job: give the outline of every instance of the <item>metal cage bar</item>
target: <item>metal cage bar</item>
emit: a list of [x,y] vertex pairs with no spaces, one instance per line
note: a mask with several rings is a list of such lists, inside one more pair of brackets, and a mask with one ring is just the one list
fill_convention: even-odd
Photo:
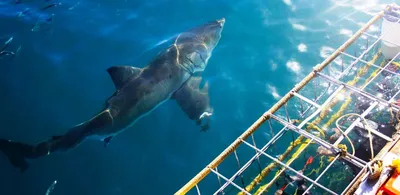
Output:
[[246,193],[247,195],[251,195],[251,194],[242,188],[238,185],[233,182],[231,182],[224,176],[217,171],[211,168],[208,169],[219,177],[230,183],[232,185],[238,189],[242,192]]
[[[220,192],[228,186],[230,182],[234,181],[238,176],[239,175],[243,173],[252,163],[255,159],[260,157],[261,155],[261,153],[256,150],[258,152],[235,173],[229,180],[229,183],[228,181],[220,187],[217,191],[218,192]],[[286,132],[286,127],[284,127],[264,146],[262,147],[261,151],[265,151],[266,150],[277,140]]]
[[252,148],[259,151],[261,153],[265,156],[278,163],[282,166],[283,166],[287,169],[288,169],[293,172],[294,172],[298,175],[312,183],[317,186],[332,194],[338,195],[336,193],[322,185],[306,176],[287,165],[281,161],[262,151],[257,148],[256,148],[244,140],[241,140],[243,143]]
[[[336,155],[336,157],[334,159],[324,170],[315,180],[315,182],[319,182],[318,181],[329,169],[336,161],[340,156],[341,155]],[[303,194],[305,194],[309,191],[310,191],[314,184],[313,184],[309,186]]]
[[[316,65],[311,72],[290,91],[284,96],[273,106],[260,117],[244,132],[219,155],[193,178],[174,194],[176,195],[185,194],[195,186],[199,195],[200,193],[198,183],[210,173],[213,173],[225,181],[215,193],[217,194],[223,191],[226,187],[230,185],[234,186],[242,192],[246,194],[251,194],[244,189],[233,182],[239,176],[256,160],[262,155],[267,157],[287,169],[295,172],[308,181],[312,183],[307,190],[311,189],[313,185],[317,186],[332,194],[337,194],[317,182],[321,178],[322,174],[315,180],[313,180],[295,170],[281,161],[267,154],[265,151],[272,145],[288,130],[293,131],[311,140],[308,144],[312,141],[315,142],[336,154],[340,154],[341,150],[334,145],[336,144],[331,144],[313,135],[301,128],[319,113],[344,89],[349,89],[351,92],[359,94],[375,102],[386,106],[391,106],[394,110],[399,111],[400,107],[391,103],[392,99],[400,93],[400,89],[389,101],[376,97],[363,90],[384,70],[398,76],[400,75],[392,71],[386,69],[387,65],[383,68],[372,63],[371,64],[362,59],[383,37],[382,35],[370,45],[367,43],[367,49],[358,56],[346,53],[345,50],[363,34],[368,36],[366,32],[370,26],[383,17],[385,11],[383,10],[376,14],[344,43],[320,64]],[[355,59],[346,69],[343,69],[338,78],[340,78],[349,73],[353,66],[359,62],[367,64],[374,67],[379,68],[379,73],[374,77],[361,89],[347,84],[337,79],[320,72],[338,57],[343,55]],[[242,167],[238,163],[239,169],[229,179],[215,170],[230,154],[235,153],[238,146],[243,143],[253,149],[257,152]],[[255,140],[253,145],[244,140],[250,136],[266,121],[272,119],[285,126],[265,145],[261,149],[255,146]],[[302,105],[302,117],[313,107],[318,108],[314,112],[297,126],[293,125],[286,108],[286,104],[292,97],[296,97],[301,101],[310,104],[305,110]],[[314,90],[314,97],[312,100],[298,93],[306,85],[313,80],[314,85],[318,85],[316,78],[317,76],[329,82],[329,87],[319,97]],[[356,165],[364,170],[367,163],[353,155],[347,154],[342,158]],[[336,85],[338,88],[332,92],[324,103],[320,105],[316,102],[327,93],[329,88]],[[284,105],[287,119],[285,120],[273,114],[279,110]],[[338,155],[335,158],[322,173],[324,174],[340,156]],[[362,113],[365,115],[374,108],[371,106],[367,113]],[[375,132],[375,135],[382,136]],[[345,131],[350,133],[351,130]]]

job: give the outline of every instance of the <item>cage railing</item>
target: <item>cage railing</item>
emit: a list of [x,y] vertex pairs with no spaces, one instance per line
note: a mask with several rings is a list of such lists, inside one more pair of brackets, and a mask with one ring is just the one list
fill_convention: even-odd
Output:
[[[232,186],[239,190],[241,194],[251,194],[250,192],[259,181],[256,182],[249,187],[245,185],[242,175],[245,170],[253,163],[257,161],[260,172],[260,175],[266,175],[275,167],[279,165],[283,167],[270,182],[256,190],[258,194],[263,194],[282,173],[287,169],[295,173],[312,184],[305,191],[310,191],[314,185],[332,194],[338,194],[318,182],[338,159],[343,159],[361,168],[361,170],[351,182],[350,184],[355,183],[357,178],[366,173],[367,162],[351,154],[345,152],[337,146],[344,140],[344,135],[340,135],[336,142],[332,144],[306,131],[311,125],[304,129],[302,128],[308,124],[317,125],[327,114],[327,110],[333,105],[337,103],[338,95],[342,93],[346,90],[351,94],[356,94],[364,97],[373,102],[360,116],[364,117],[369,114],[377,105],[383,105],[399,113],[400,107],[393,103],[394,98],[400,93],[400,89],[388,100],[377,97],[365,90],[383,71],[388,72],[396,76],[400,76],[399,74],[386,68],[400,55],[400,52],[392,59],[383,66],[376,65],[374,60],[368,62],[363,59],[366,54],[370,53],[383,38],[385,32],[377,37],[366,32],[370,26],[383,17],[385,10],[390,8],[390,6],[376,14],[344,43],[321,63],[314,67],[312,71],[289,92],[284,96],[273,106],[259,118],[243,133],[219,155],[193,178],[174,194],[185,194],[190,190],[195,187],[198,194],[200,194],[199,182],[212,172],[217,177],[221,187],[213,194],[218,194],[223,193],[228,186]],[[326,148],[334,154],[334,158],[316,179],[312,179],[301,173],[289,165],[308,147],[310,143],[315,143]],[[288,149],[293,150],[296,146],[296,140],[307,139],[306,143],[296,151],[294,156],[285,163],[283,160],[287,156],[286,152],[277,159],[265,152],[288,131],[299,134],[298,138],[292,142]],[[372,73],[361,87],[353,86],[357,82],[349,83],[339,80],[348,75],[353,68],[360,62],[368,67],[373,67],[377,69]],[[283,126],[263,147],[259,148],[256,144],[253,133],[264,123],[268,121],[272,133],[271,119]],[[354,60],[346,69],[342,63],[342,70],[338,77],[333,77],[328,74],[323,73],[322,70],[334,61],[339,56],[347,56]],[[294,96],[299,100],[301,109],[300,116],[305,118],[307,113],[314,107],[316,110],[308,116],[296,126],[288,113],[287,104]],[[229,178],[218,172],[218,166],[233,152],[239,169]],[[344,51],[362,35],[377,39],[371,44],[367,41],[366,49],[359,55],[352,55]],[[319,95],[314,91],[314,98],[309,98],[304,95],[299,93],[310,81],[314,82],[314,89],[316,89],[317,79],[322,79],[328,83],[328,87]],[[241,165],[236,149],[243,143],[255,151],[255,154],[245,163]],[[349,134],[362,119],[358,116],[345,131],[345,135]],[[259,159],[262,156],[274,161],[262,170]],[[390,142],[394,140],[373,129],[371,133]],[[284,108],[285,116],[274,115],[282,107]],[[320,105],[318,102],[327,94],[329,94],[328,98]],[[242,187],[234,182],[237,178],[241,178]],[[251,136],[253,144],[245,140]],[[329,89],[335,87],[334,91],[328,93]],[[350,185],[344,189],[343,193],[350,188]],[[345,102],[342,107],[349,106]],[[304,103],[309,106],[304,109]],[[311,122],[310,122],[314,117],[318,117]],[[400,17],[396,22],[400,23]],[[333,121],[334,116],[330,116]],[[259,180],[264,179],[261,176]]]

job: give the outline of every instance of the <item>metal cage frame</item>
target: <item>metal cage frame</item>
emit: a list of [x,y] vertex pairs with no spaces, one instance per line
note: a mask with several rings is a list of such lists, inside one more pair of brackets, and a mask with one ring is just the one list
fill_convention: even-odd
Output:
[[[383,18],[385,10],[390,9],[393,5],[389,5],[383,10],[377,13],[363,12],[373,17],[365,24],[343,44],[321,63],[315,66],[311,72],[267,111],[259,117],[256,121],[219,155],[185,185],[174,194],[176,195],[185,194],[196,187],[197,194],[201,194],[198,184],[204,178],[211,173],[216,175],[220,184],[220,188],[216,190],[214,194],[219,194],[228,186],[233,186],[239,190],[241,194],[251,194],[244,186],[240,186],[234,182],[250,165],[262,156],[266,157],[274,162],[270,166],[266,167],[266,173],[268,173],[275,167],[279,165],[286,169],[294,172],[312,184],[305,191],[309,191],[313,186],[317,186],[330,194],[339,194],[318,183],[320,179],[337,160],[343,159],[362,169],[341,194],[347,194],[349,191],[359,179],[367,174],[368,163],[348,153],[344,153],[343,149],[337,146],[346,137],[341,134],[334,144],[328,142],[309,132],[303,128],[312,119],[316,117],[321,117],[324,113],[326,108],[335,101],[344,90],[348,90],[351,94],[356,94],[365,98],[372,102],[366,110],[360,115],[364,117],[378,106],[383,106],[396,112],[400,112],[400,107],[394,103],[395,98],[399,96],[400,90],[389,100],[374,95],[365,90],[384,70],[400,78],[400,74],[392,71],[387,68],[396,58],[400,56],[400,52],[391,60],[383,66],[376,65],[375,62],[368,62],[363,59],[366,54],[382,40],[383,35],[378,37],[367,32],[372,25]],[[301,137],[310,141],[299,151],[298,156],[311,143],[316,143],[333,153],[333,159],[316,179],[312,179],[300,172],[290,166],[293,161],[284,163],[281,157],[274,157],[264,152],[273,144],[287,131],[291,131],[298,134]],[[340,80],[345,76],[359,63],[361,63],[367,66],[376,68],[375,74],[368,78],[363,86],[355,86]],[[272,129],[271,122],[278,123],[284,127],[279,131],[262,147],[256,146],[253,133],[263,124],[268,121]],[[305,116],[313,107],[315,111],[302,121],[299,125],[295,125],[290,117],[286,106],[288,101],[296,98],[301,104],[302,110],[301,115]],[[313,81],[316,83],[316,77],[330,83],[326,90],[320,95],[313,98],[308,98],[298,92]],[[338,57],[347,57],[355,60],[346,68],[342,66],[342,71],[338,77],[334,77],[322,71]],[[234,154],[238,164],[238,171],[230,177],[226,177],[218,171],[218,167],[230,154]],[[349,54],[346,50],[362,36],[366,36],[375,39],[373,43],[367,46],[365,51],[358,55]],[[246,163],[241,165],[236,150],[240,145],[247,146],[255,151],[255,155],[250,158]],[[377,131],[370,132],[387,141],[389,146],[385,150],[392,147],[399,139],[395,140],[382,134]],[[362,120],[359,116],[348,128],[344,131],[346,135],[352,132],[355,126]],[[262,194],[284,171],[280,171],[273,179],[257,193]],[[332,86],[336,87],[322,103],[318,103]],[[276,112],[281,108],[285,109],[286,117],[279,116]],[[383,151],[377,158],[382,158],[387,151]],[[304,103],[310,105],[304,109]],[[252,138],[252,143],[245,140]],[[399,17],[396,23],[400,23]]]

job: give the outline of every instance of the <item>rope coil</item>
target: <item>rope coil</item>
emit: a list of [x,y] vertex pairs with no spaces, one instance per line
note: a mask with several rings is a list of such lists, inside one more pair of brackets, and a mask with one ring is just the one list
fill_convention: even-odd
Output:
[[[323,129],[331,125],[335,120],[341,116],[346,108],[350,105],[351,101],[350,95],[347,97],[345,102],[340,108],[336,114],[332,115],[328,122],[324,124],[322,129],[317,126],[328,114],[331,107],[335,105],[339,102],[337,96],[336,96],[334,100],[327,105],[321,112],[320,114],[314,121],[307,123],[307,127],[306,130],[316,129],[318,131]],[[349,85],[353,86],[358,83],[361,77],[366,74],[368,69],[382,56],[381,50],[380,49],[367,64],[359,70],[356,76],[351,81],[347,82]],[[252,191],[269,173],[271,170],[267,168],[274,164],[274,162],[269,165],[265,168],[269,171],[264,174],[260,174],[245,188],[248,192]],[[279,170],[275,176],[271,181],[264,185],[260,186],[256,192],[256,194],[260,192],[266,192],[272,185],[279,177],[282,172],[284,168]],[[304,151],[304,147],[306,144],[302,143],[297,149],[294,153],[290,159],[288,159],[286,164],[289,165],[296,160],[300,153]],[[341,158],[347,155],[347,146],[343,144],[338,144],[340,151]],[[288,153],[295,149],[292,144],[287,149],[285,152],[285,155],[281,155],[281,157],[286,157]],[[370,80],[379,69],[377,69],[365,80],[365,84]],[[299,136],[293,143],[300,142],[305,138],[303,136]],[[333,161],[334,157],[328,157],[328,161]],[[385,65],[385,61],[381,62],[381,67]],[[306,139],[305,143],[312,141],[310,139]],[[295,120],[291,122],[298,122],[301,120]],[[237,195],[242,195],[245,193],[241,192]],[[339,93],[339,94],[344,92],[344,89]],[[320,135],[326,136],[324,133]],[[350,143],[353,144],[349,138]],[[355,151],[353,148],[353,152]]]
[[382,160],[374,160],[372,161],[367,163],[367,167],[370,174],[369,173],[368,179],[375,180],[379,178],[382,172],[383,168],[383,164]]
[[[328,65],[337,57],[347,48],[353,43],[373,24],[377,21],[382,18],[383,14],[383,10],[376,15],[352,36],[332,54],[321,63],[314,68],[312,73],[308,74],[302,81],[295,85],[294,91],[299,91],[315,77],[317,73],[321,71]],[[208,168],[215,168],[230,154],[241,144],[241,139],[237,139],[230,145],[219,155],[206,167],[180,189],[175,193],[176,195],[185,194],[194,187],[199,187],[196,185],[212,171]],[[293,95],[287,94],[280,100],[274,106],[269,109],[268,113],[265,114],[252,124],[239,138],[245,139],[249,136],[269,118],[269,113],[274,113],[286,103]],[[330,109],[324,109],[320,114],[321,119],[327,115]],[[304,143],[303,140],[306,139],[302,136],[298,136],[300,137],[295,141],[299,141],[299,143]],[[327,105],[328,108],[336,104],[338,102],[334,102]],[[271,168],[276,167],[276,163],[271,164],[267,166]],[[291,144],[288,149],[294,149],[294,146]],[[263,177],[267,175],[272,170],[268,170]],[[300,147],[296,153],[302,151]],[[292,159],[288,160],[291,162],[294,160],[292,155]],[[317,125],[321,121],[315,121]],[[289,152],[285,154],[285,155],[289,155]],[[269,184],[274,181],[274,178]],[[267,190],[268,184],[265,189]],[[283,158],[278,160],[283,160]],[[279,157],[283,157],[282,155]],[[310,141],[309,139],[306,140]]]

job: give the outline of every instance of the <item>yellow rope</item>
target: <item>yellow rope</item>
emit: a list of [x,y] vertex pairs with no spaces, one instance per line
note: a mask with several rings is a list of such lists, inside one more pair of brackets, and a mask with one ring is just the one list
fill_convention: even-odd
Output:
[[[354,79],[346,83],[349,84],[347,85],[353,86],[359,81],[361,77],[367,73],[368,68],[374,64],[381,55],[381,51],[379,50],[377,54],[374,55],[373,59],[369,62],[363,67],[362,67],[354,78]],[[325,129],[331,125],[338,117],[342,115],[344,111],[348,106],[351,102],[351,98],[348,94],[345,102],[340,108],[337,113],[332,116],[321,128]],[[318,118],[313,121],[312,123],[317,124],[319,124],[328,114],[331,107],[332,107],[338,102],[339,98],[334,98],[334,100],[322,111],[321,112]],[[376,75],[379,70],[380,69],[376,69],[370,76],[367,80],[366,80],[364,85],[371,79],[372,79],[373,75]],[[344,95],[345,89],[342,89],[336,97],[343,95]],[[382,62],[381,67],[385,64]]]
[[[298,155],[299,155],[301,150],[304,149],[311,140],[308,139],[300,145],[298,150],[294,153],[293,153],[291,157],[285,164],[287,164],[289,166],[293,161],[297,159]],[[260,193],[265,189],[269,188],[274,182],[272,182],[273,181],[280,177],[280,175],[284,170],[285,169],[280,169],[276,174],[274,178],[270,182],[259,187],[255,194],[259,194]]]
[[[329,112],[329,109],[335,105],[339,100],[337,95],[321,112],[319,116],[307,126],[306,130],[314,128],[324,119]],[[381,55],[380,49],[374,56],[372,60],[359,70],[355,78],[351,81],[347,82],[347,84],[352,86],[356,84],[362,76],[366,74],[369,67],[372,66]],[[323,128],[328,126],[339,117],[352,101],[349,95],[348,97],[337,113],[331,117],[329,121],[323,125]],[[267,176],[270,171],[270,169],[267,174],[260,174],[256,177],[258,182],[252,182],[245,188],[249,192],[259,183],[260,183],[263,178]],[[275,177],[268,183],[262,186],[260,186],[257,192],[264,190],[265,191],[272,185],[279,176],[284,168],[278,171]],[[292,155],[292,158],[287,161],[289,166],[296,158],[296,156]],[[300,146],[294,154],[299,154],[305,148]],[[374,71],[366,81],[366,83],[378,72],[379,70]],[[294,149],[293,145],[290,145],[285,153]],[[342,89],[339,93],[340,95],[346,90]],[[241,191],[238,195],[245,195]],[[274,162],[267,166],[268,167],[273,164],[277,164]],[[299,139],[303,139],[303,136],[299,136]],[[308,138],[306,141],[307,142],[311,141]],[[347,151],[347,146],[346,149],[343,151]],[[320,131],[320,128],[316,129]],[[255,186],[254,183],[258,183]],[[381,65],[382,66],[383,62]],[[321,134],[324,135],[326,134]]]
[[[322,137],[326,137],[324,130],[319,127],[316,125],[310,122],[305,123],[308,125],[308,129],[307,130],[313,129],[318,131],[322,136]],[[303,121],[301,120],[296,119],[294,120],[290,120],[294,123],[300,123]]]
[[[325,129],[332,125],[333,122],[338,120],[337,119],[341,116],[342,116],[345,110],[350,104],[352,99],[351,98],[350,94],[348,94],[346,99],[337,112],[333,115],[331,117],[323,126],[323,129]],[[352,86],[356,84],[363,75],[367,72],[367,68],[369,68],[381,55],[381,51],[378,51],[378,52],[368,64],[360,69],[355,78],[347,83],[348,85]],[[365,81],[365,82],[362,87],[365,87],[368,83],[380,70],[381,69],[376,69]],[[311,123],[317,123],[317,124],[328,114],[325,111],[324,115],[320,116],[315,120]],[[349,142],[352,147],[353,153],[353,155],[355,150],[350,138],[346,135],[345,135]],[[385,61],[381,61],[383,62],[380,65],[381,68],[385,65]],[[333,106],[333,105],[337,103],[338,98],[335,98],[334,104],[329,106]],[[330,107],[329,107],[328,107],[324,109],[329,111]],[[342,133],[344,135],[342,129],[338,128]],[[345,91],[343,90],[338,94],[341,94]]]
[[396,62],[393,62],[391,63],[400,68],[400,63]]
[[314,129],[318,131],[322,136],[322,137],[326,137],[326,136],[323,130],[319,127],[313,123],[306,123],[308,124],[308,128],[310,129]]
[[319,167],[314,169],[312,169],[310,173],[306,174],[306,176],[309,176],[314,173],[317,174],[319,174],[320,170],[323,168],[324,164],[325,164],[323,160],[325,156],[320,156]]
[[370,144],[371,155],[371,159],[375,158],[374,157],[374,154],[372,142],[372,138],[371,129],[372,129],[367,121],[364,117],[359,114],[355,113],[350,113],[345,115],[344,115],[339,118],[336,122],[336,126],[341,133],[347,138],[352,148],[352,155],[356,154],[355,153],[355,149],[353,144],[351,140],[348,136],[348,135],[343,132],[339,125],[339,121],[345,117],[348,116],[356,116],[361,118],[364,123],[364,125],[366,129],[368,132]]
[[[213,160],[204,168],[189,181],[176,192],[174,193],[177,195],[185,194],[195,187],[199,182],[212,172],[211,170],[219,166],[232,152],[236,150],[239,145],[243,143],[242,140],[246,139],[256,131],[266,120],[270,119],[270,114],[274,113],[280,109],[284,104],[288,102],[293,95],[293,93],[286,93],[279,101],[260,117],[235,140]],[[320,64],[314,67],[314,71],[311,72],[300,81],[291,91],[298,92],[316,76],[317,72],[320,72],[327,66],[352,44],[372,25],[384,16],[384,10],[382,10],[372,18],[355,33],[344,43],[338,48]]]
[[[264,177],[268,175],[271,171],[273,169],[279,164],[276,163],[271,163],[261,171],[261,173],[256,176],[250,184],[245,187],[246,191],[250,192],[251,191],[253,190],[255,186],[256,186],[261,182]],[[278,160],[283,161],[286,157],[297,145],[302,144],[303,144],[302,142],[304,138],[305,137],[299,137],[293,142],[292,143],[284,153],[278,157]],[[243,195],[246,193],[242,192],[239,192],[238,195]]]
[[356,154],[355,153],[355,149],[354,145],[351,140],[348,136],[340,127],[339,122],[344,116],[348,116],[346,115],[344,115],[340,117],[336,122],[336,127],[340,132],[348,141],[352,149],[352,155]]

